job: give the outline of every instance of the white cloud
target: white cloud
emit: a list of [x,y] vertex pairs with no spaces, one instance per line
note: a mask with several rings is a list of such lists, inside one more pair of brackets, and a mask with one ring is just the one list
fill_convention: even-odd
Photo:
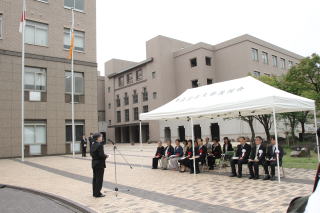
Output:
[[112,58],[117,58],[135,61],[140,61],[145,59],[145,42],[155,36],[162,35],[193,43],[202,41],[211,44],[215,44],[240,35],[247,33],[301,55],[306,56],[314,52],[319,53],[320,45],[319,39],[320,37],[320,0],[270,0],[266,1],[250,0],[226,0],[222,1],[212,0],[97,0],[97,43],[99,71],[104,72],[104,62]]

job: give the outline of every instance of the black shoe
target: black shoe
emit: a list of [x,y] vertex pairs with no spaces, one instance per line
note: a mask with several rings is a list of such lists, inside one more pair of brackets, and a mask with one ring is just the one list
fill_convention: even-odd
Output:
[[214,170],[214,167],[209,167],[209,170]]
[[100,194],[96,196],[93,197],[100,198],[105,197],[105,195],[104,194]]
[[240,174],[239,173],[237,177],[239,178],[242,178],[242,175]]
[[266,176],[262,179],[265,180],[269,180],[270,179],[270,175],[264,175]]
[[270,180],[273,181],[276,179],[275,176],[271,176]]
[[234,173],[233,173],[228,177],[236,177],[238,175]]
[[260,178],[259,176],[255,176],[254,180],[255,179],[256,180]]
[[250,174],[249,179],[253,179],[255,178],[251,175]]

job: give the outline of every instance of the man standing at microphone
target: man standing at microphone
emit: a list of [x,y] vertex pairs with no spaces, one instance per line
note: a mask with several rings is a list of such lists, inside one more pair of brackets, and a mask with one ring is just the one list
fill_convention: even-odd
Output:
[[106,196],[102,194],[101,191],[103,183],[104,171],[106,167],[105,161],[107,157],[109,156],[104,153],[104,148],[101,142],[103,141],[102,134],[96,132],[93,136],[93,141],[94,141],[91,148],[92,164],[93,174],[93,179],[92,183],[93,187],[93,197],[100,198],[98,197],[103,197]]

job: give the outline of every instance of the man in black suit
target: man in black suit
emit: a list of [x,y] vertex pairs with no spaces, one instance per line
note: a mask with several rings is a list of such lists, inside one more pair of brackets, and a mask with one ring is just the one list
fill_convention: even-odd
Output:
[[[240,178],[242,177],[242,165],[248,163],[248,159],[251,151],[251,146],[246,143],[246,139],[244,137],[240,137],[239,140],[240,144],[237,147],[236,156],[232,158],[230,162],[232,173],[230,176],[231,177],[239,176],[237,177]],[[235,165],[236,163],[238,166],[238,174],[237,176]]]
[[80,145],[81,143],[82,157],[86,157],[86,152],[87,144],[87,140],[85,136],[86,135],[83,135],[81,141]]
[[259,165],[264,165],[266,153],[266,149],[264,145],[262,143],[263,141],[261,137],[259,136],[258,135],[255,139],[255,146],[252,147],[250,155],[248,162],[248,166],[250,173],[249,179],[259,179]]
[[159,159],[161,159],[164,154],[164,146],[163,148],[162,143],[160,140],[158,143],[158,146],[154,157],[153,158],[152,169],[157,169],[158,167],[158,163]]
[[[276,146],[276,141],[274,136],[272,136],[271,139],[271,144],[268,146],[266,156],[266,160],[264,166],[266,176],[265,177],[263,180],[267,180],[269,179],[273,181],[274,179],[275,181],[275,168],[277,165],[277,152],[279,155],[279,163],[280,167],[282,164],[282,160],[284,153],[283,149],[282,147],[278,145],[278,150]],[[271,171],[271,178],[268,168],[270,165]]]
[[164,154],[161,159],[162,170],[163,169],[165,169],[165,171],[168,167],[168,161],[170,156],[174,154],[174,149],[172,145],[171,144],[171,140],[167,140],[166,142],[167,144],[166,148],[164,150]]
[[93,141],[94,141],[91,147],[92,164],[93,174],[93,179],[92,183],[93,187],[93,197],[102,197],[106,196],[101,193],[101,191],[103,182],[104,172],[104,171],[106,167],[105,161],[108,156],[104,152],[104,148],[102,144],[101,143],[103,140],[102,135],[99,133],[95,133],[92,137]]

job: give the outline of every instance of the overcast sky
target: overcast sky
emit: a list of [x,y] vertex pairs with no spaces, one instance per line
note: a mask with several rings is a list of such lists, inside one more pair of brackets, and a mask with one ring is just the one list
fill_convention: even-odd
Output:
[[145,59],[145,42],[150,39],[158,35],[162,35],[192,43],[205,42],[211,44],[216,44],[232,38],[246,33],[294,52],[303,56],[307,56],[315,52],[320,53],[320,0],[266,0],[262,1],[256,0],[97,0],[97,50],[98,70],[104,73],[104,62],[113,58],[135,61],[141,61]]

